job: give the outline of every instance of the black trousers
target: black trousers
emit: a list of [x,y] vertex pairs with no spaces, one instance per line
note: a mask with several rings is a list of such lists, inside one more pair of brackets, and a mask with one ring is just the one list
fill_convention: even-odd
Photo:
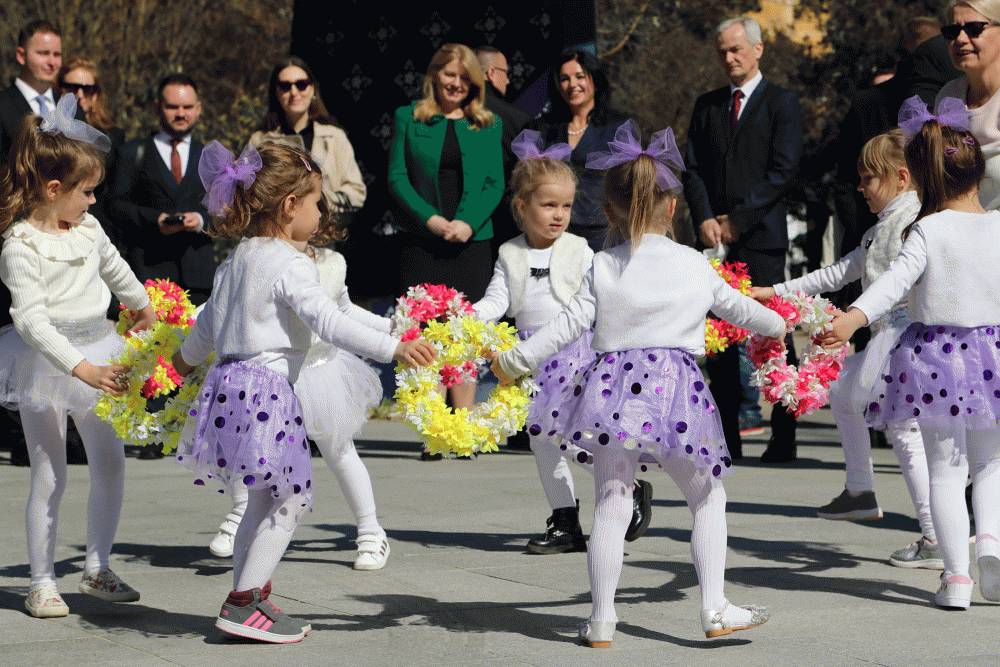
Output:
[[[725,437],[731,454],[735,457],[742,456],[742,441],[739,431],[739,411],[742,395],[740,381],[738,349],[732,345],[727,350],[708,359],[706,364],[711,390],[719,410]],[[784,280],[785,250],[752,250],[736,246],[732,249],[726,261],[746,262],[754,286],[771,286]],[[772,437],[769,447],[777,452],[786,452],[795,448],[796,420],[781,406],[775,406],[771,418]],[[796,364],[797,360],[790,335],[786,340],[788,364]]]

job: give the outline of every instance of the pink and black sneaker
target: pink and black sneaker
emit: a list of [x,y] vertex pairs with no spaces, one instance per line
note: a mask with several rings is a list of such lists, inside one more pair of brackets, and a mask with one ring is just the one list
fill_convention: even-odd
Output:
[[263,642],[284,644],[300,642],[310,631],[311,625],[304,626],[284,613],[282,609],[268,599],[271,589],[270,581],[263,589],[257,588],[246,591],[232,591],[223,605],[215,624],[216,628],[226,634]]

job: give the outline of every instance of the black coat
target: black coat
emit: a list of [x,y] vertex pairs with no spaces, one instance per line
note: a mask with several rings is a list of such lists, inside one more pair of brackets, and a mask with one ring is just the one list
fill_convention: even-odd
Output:
[[[487,81],[486,88],[486,107],[495,114],[500,117],[503,123],[502,144],[505,183],[510,183],[510,177],[513,169],[516,164],[516,158],[510,150],[512,141],[529,121],[530,115],[503,99],[491,84]],[[492,215],[494,232],[493,243],[496,247],[520,233],[517,227],[509,208],[510,202],[506,193],[503,199]]]
[[[160,156],[151,135],[143,139],[132,140],[119,147],[114,157],[115,170],[111,184],[107,210],[115,224],[130,264],[141,281],[151,278],[166,278],[174,281],[186,289],[206,291],[211,289],[216,265],[211,238],[203,233],[185,231],[163,236],[156,221],[160,213],[198,212],[208,228],[211,218],[202,203],[205,193],[197,173],[197,166],[203,145],[192,139],[187,168],[179,185]],[[139,146],[143,147],[141,161],[137,164]]]
[[783,199],[793,186],[799,167],[802,150],[802,120],[797,95],[763,79],[747,100],[735,131],[729,129],[730,87],[726,86],[700,96],[696,102],[687,138],[686,155],[686,171],[683,176],[684,192],[696,228],[705,220],[726,213],[741,232],[739,246],[754,250],[775,250],[788,248],[786,209]]
[[24,117],[32,113],[31,107],[18,88],[13,85],[0,92],[0,160],[5,161],[15,138],[20,130]]

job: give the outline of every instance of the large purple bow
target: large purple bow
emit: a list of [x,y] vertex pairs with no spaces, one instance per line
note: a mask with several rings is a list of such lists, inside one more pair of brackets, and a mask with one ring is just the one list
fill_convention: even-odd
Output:
[[544,141],[540,132],[534,130],[526,129],[521,131],[511,144],[511,151],[522,161],[532,159],[541,159],[545,158],[563,161],[567,160],[571,154],[573,149],[568,143],[556,143],[544,149]]
[[604,170],[636,159],[643,154],[655,160],[656,182],[662,191],[678,191],[683,187],[674,170],[684,171],[685,166],[677,146],[673,131],[670,127],[654,133],[645,149],[641,146],[637,125],[630,119],[617,128],[614,139],[608,144],[608,151],[598,151],[588,154],[586,164],[587,169]]
[[914,95],[903,102],[898,114],[898,126],[907,139],[911,139],[920,132],[924,124],[933,120],[944,126],[957,130],[970,131],[970,115],[965,103],[961,99],[953,97],[945,97],[937,104],[937,114],[932,114],[929,110],[927,104],[918,96]]
[[226,207],[232,203],[237,182],[246,190],[254,183],[257,172],[262,168],[262,160],[256,148],[249,143],[243,150],[239,157],[235,159],[232,153],[218,141],[213,140],[203,148],[198,165],[198,173],[206,192],[204,203],[209,213],[216,216],[221,214]]

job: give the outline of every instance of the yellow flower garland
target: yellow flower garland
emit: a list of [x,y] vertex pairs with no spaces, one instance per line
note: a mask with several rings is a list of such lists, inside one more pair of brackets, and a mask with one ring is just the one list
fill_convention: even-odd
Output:
[[465,316],[444,322],[431,321],[421,332],[420,336],[435,347],[437,356],[431,365],[413,368],[401,364],[397,366],[395,399],[404,419],[421,434],[430,453],[454,453],[461,456],[497,451],[501,441],[522,428],[527,417],[531,394],[535,387],[529,377],[507,386],[497,386],[486,400],[470,409],[450,410],[439,388],[444,367],[457,367],[484,362],[483,353],[488,350],[498,353],[512,348],[516,343],[516,330],[510,325],[485,323],[472,316]]

